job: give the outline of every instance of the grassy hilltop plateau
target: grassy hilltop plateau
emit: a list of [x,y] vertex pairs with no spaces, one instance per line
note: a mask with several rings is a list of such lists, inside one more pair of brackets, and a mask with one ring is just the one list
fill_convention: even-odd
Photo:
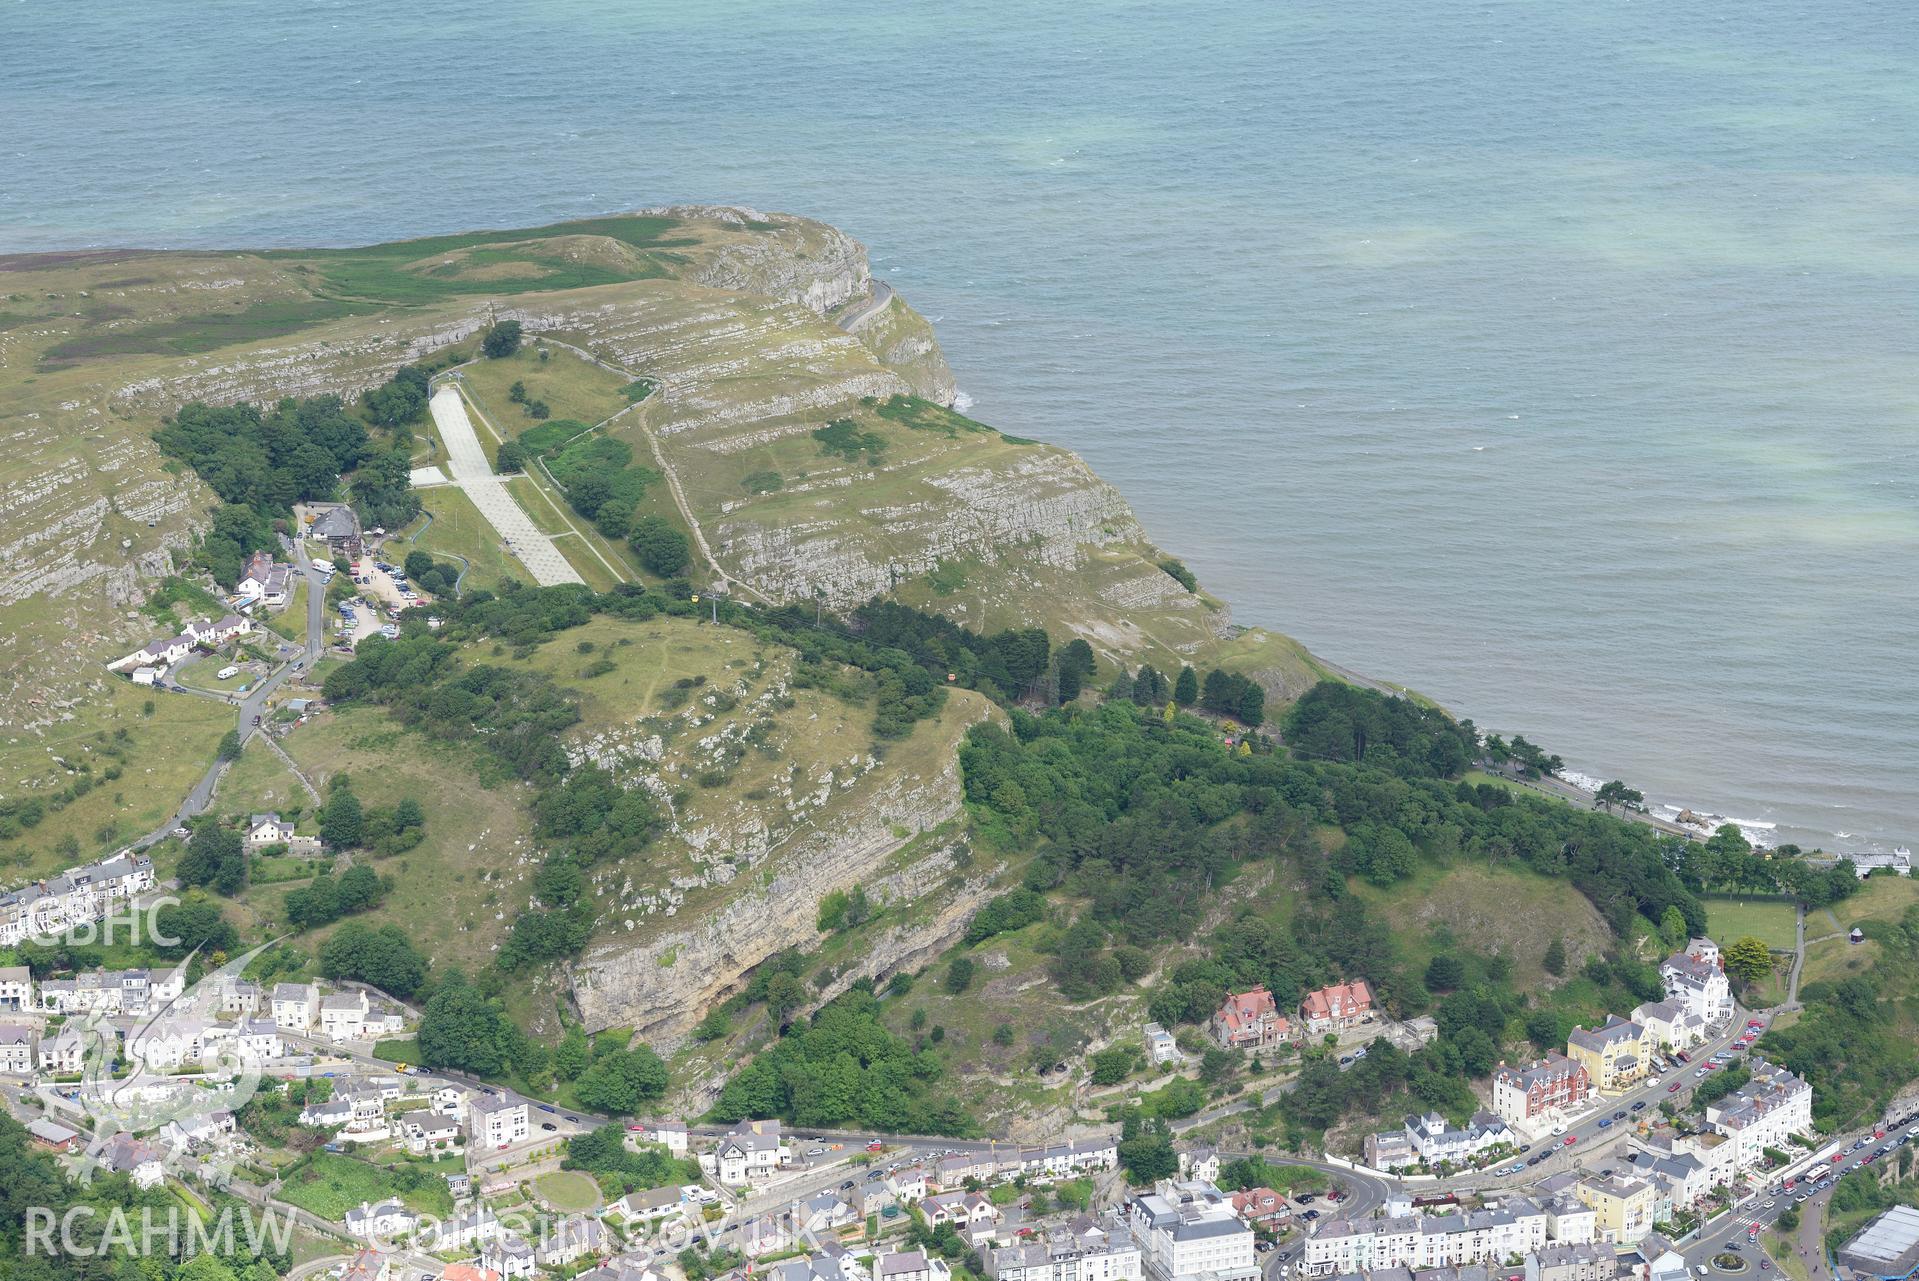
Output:
[[[1567,1030],[1658,996],[1657,960],[1730,916],[1723,892],[1759,895],[1778,910],[1747,995],[1782,1000],[1794,898],[1841,922],[1851,875],[1751,852],[1731,833],[1699,845],[1526,789],[1544,760],[1422,704],[1345,684],[1286,636],[1239,626],[1076,456],[956,413],[954,381],[927,321],[872,277],[861,245],[819,222],[740,209],[693,207],[359,248],[257,252],[97,251],[0,259],[0,884],[45,876],[164,830],[218,753],[232,758],[191,835],[151,845],[162,874],[184,883],[199,936],[221,951],[287,935],[254,964],[260,978],[363,977],[425,1008],[426,1026],[393,1056],[467,1069],[581,1106],[936,1131],[1046,1135],[1128,1104],[1159,1120],[1298,1074],[1299,1088],[1233,1123],[1274,1141],[1346,1143],[1364,1119],[1427,1106],[1470,1115],[1494,1063],[1564,1042]],[[243,565],[332,500],[352,504],[378,551],[428,592],[387,628],[282,679],[243,745],[227,690],[266,678],[306,636],[308,592],[323,593],[329,641],[358,586],[301,582],[263,630],[144,689],[106,665],[197,618],[221,616]],[[1919,925],[1901,884],[1874,897],[1870,973],[1835,951],[1806,974],[1806,1012],[1783,1016],[1773,1049],[1819,1085],[1823,1120],[1850,1122],[1912,1076],[1914,1010],[1898,986],[1919,962]],[[1252,1058],[1194,1053],[1197,1076],[1147,1066],[1140,1026],[1156,1018],[1191,1049],[1225,992],[1265,983],[1284,1009],[1321,984],[1365,978],[1395,1019],[1433,1015],[1438,1034],[1342,1073],[1324,1045]],[[270,810],[327,847],[237,852],[238,824]],[[464,478],[444,404],[464,409],[497,480]],[[136,950],[24,947],[36,969],[145,960]],[[493,524],[501,499],[547,546],[508,542]]]

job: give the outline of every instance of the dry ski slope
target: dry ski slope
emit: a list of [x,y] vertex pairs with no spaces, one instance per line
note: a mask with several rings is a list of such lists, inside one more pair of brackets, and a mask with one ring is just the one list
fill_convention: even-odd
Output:
[[458,390],[447,384],[433,394],[430,405],[435,424],[447,448],[449,475],[485,516],[540,586],[584,582],[548,536],[536,528],[493,470],[476,434]]

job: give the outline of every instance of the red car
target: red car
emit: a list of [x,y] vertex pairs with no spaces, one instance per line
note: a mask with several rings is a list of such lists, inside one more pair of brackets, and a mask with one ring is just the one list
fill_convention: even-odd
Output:
[[1681,1087],[1682,1082],[1675,1081],[1667,1086],[1667,1093],[1673,1093],[1678,1091]]
[[1569,1146],[1575,1144],[1579,1138],[1576,1134],[1568,1134],[1564,1140],[1564,1145]]

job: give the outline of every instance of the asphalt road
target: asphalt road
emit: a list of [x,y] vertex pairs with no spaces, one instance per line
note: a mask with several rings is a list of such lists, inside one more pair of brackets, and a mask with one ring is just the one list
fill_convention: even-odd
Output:
[[[1765,1233],[1793,1205],[1801,1211],[1802,1227],[1796,1238],[1796,1248],[1803,1248],[1810,1275],[1817,1281],[1830,1276],[1816,1224],[1821,1222],[1834,1185],[1845,1173],[1871,1167],[1907,1142],[1906,1132],[1919,1117],[1906,1117],[1882,1139],[1871,1138],[1872,1130],[1847,1135],[1848,1149],[1837,1164],[1825,1163],[1810,1190],[1803,1180],[1792,1190],[1772,1196],[1757,1196],[1708,1222],[1681,1253],[1695,1272],[1703,1265],[1716,1275],[1727,1275],[1711,1261],[1721,1254],[1735,1255],[1746,1263],[1743,1275],[1757,1275],[1776,1270],[1764,1250]],[[1750,1237],[1746,1228],[1756,1224],[1760,1231]],[[1892,1150],[1881,1155],[1881,1147]]]
[[890,304],[894,296],[894,290],[884,282],[874,279],[871,283],[872,287],[868,298],[850,308],[837,319],[836,323],[844,332],[853,333],[868,320]]
[[1656,1114],[1659,1102],[1670,1099],[1683,1104],[1705,1078],[1698,1074],[1712,1053],[1727,1050],[1744,1030],[1747,1019],[1757,1016],[1738,1010],[1727,1027],[1690,1052],[1692,1063],[1674,1063],[1665,1074],[1653,1076],[1640,1086],[1605,1100],[1605,1105],[1567,1128],[1566,1133],[1550,1135],[1533,1144],[1527,1158],[1551,1152],[1549,1158],[1529,1167],[1517,1161],[1493,1171],[1481,1171],[1440,1181],[1443,1187],[1492,1187],[1528,1183],[1562,1171],[1604,1168],[1601,1158],[1632,1132],[1637,1119]]
[[[283,550],[289,551],[308,584],[306,638],[303,652],[256,683],[238,703],[237,731],[243,743],[257,730],[256,721],[263,721],[268,697],[290,677],[308,669],[324,651],[324,586],[302,543],[281,538]],[[153,830],[133,842],[131,848],[142,851],[158,843],[188,819],[206,811],[228,762],[217,759],[187,794],[172,816]],[[175,692],[229,701],[222,696],[175,686]]]

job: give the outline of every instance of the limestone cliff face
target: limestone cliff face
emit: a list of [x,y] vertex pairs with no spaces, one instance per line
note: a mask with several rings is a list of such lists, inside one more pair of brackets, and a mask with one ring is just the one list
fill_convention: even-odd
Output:
[[684,278],[723,291],[768,297],[798,304],[820,314],[868,292],[870,270],[865,248],[849,235],[825,224],[782,214],[769,214],[740,206],[668,206],[640,211],[698,223],[738,228],[759,233],[749,237],[732,238],[707,252]]
[[956,381],[941,352],[930,321],[894,295],[891,302],[853,330],[854,335],[888,367],[896,372],[910,384],[915,395],[942,405],[952,405],[959,393]]
[[[716,548],[751,581],[779,600],[807,600],[818,596],[835,606],[851,606],[893,589],[905,579],[933,573],[943,561],[965,559],[1016,570],[1026,564],[1076,570],[1087,562],[1094,548],[1143,540],[1143,533],[1122,498],[1071,454],[1034,448],[998,466],[965,466],[924,478],[921,492],[884,505],[861,506],[856,490],[845,501],[822,505],[817,515],[768,520],[749,510],[718,522]],[[849,513],[860,519],[849,528]]]
[[[658,1049],[674,1049],[707,1009],[737,988],[751,970],[784,948],[815,948],[821,937],[816,925],[820,902],[830,892],[860,885],[900,923],[889,927],[856,965],[840,976],[838,990],[862,975],[880,976],[948,945],[988,892],[991,874],[958,867],[959,846],[936,837],[923,837],[959,815],[961,800],[957,755],[948,751],[936,771],[916,777],[893,776],[835,815],[832,824],[813,827],[733,883],[725,902],[664,924],[640,943],[617,937],[596,945],[572,968],[572,996],[588,1029],[629,1026]],[[961,726],[987,714],[984,705],[976,705]]]

